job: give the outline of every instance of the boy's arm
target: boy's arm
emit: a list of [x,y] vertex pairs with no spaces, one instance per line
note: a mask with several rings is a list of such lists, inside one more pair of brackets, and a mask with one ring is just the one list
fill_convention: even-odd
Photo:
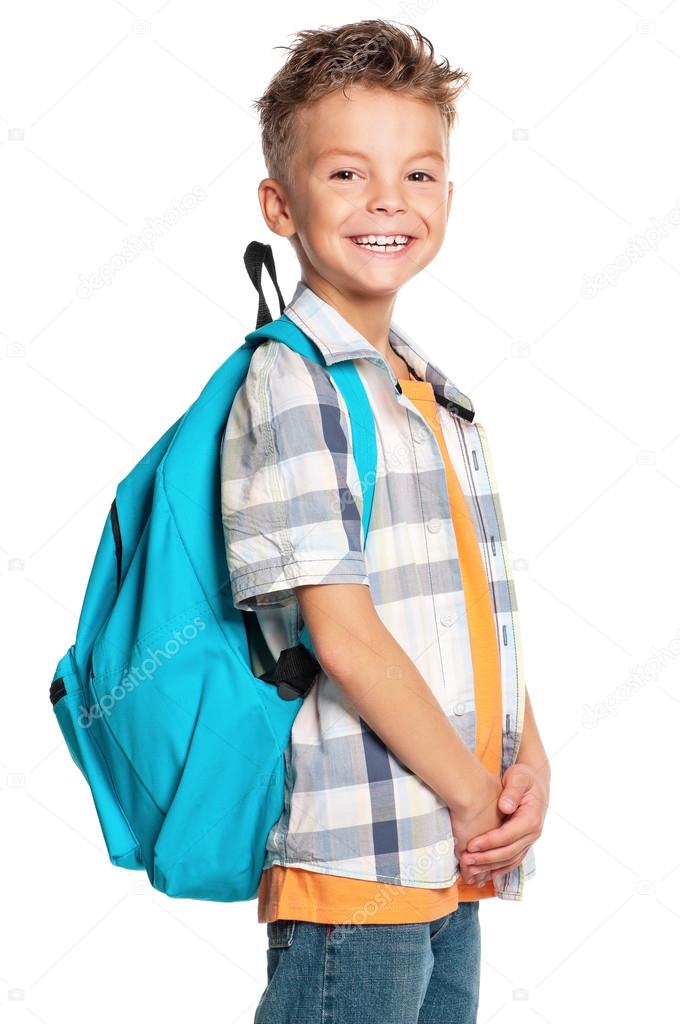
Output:
[[527,765],[542,778],[546,785],[549,786],[551,771],[548,757],[540,737],[532,706],[530,702],[528,690],[525,690],[525,710],[523,731],[517,758],[517,762]]
[[464,817],[474,814],[475,826],[470,834],[477,834],[498,824],[496,802],[500,789],[500,780],[494,777],[464,743],[413,662],[380,619],[367,586],[354,584],[296,586],[296,594],[319,661],[325,672],[334,679],[361,716],[392,752],[442,799],[452,811]]
[[484,834],[474,835],[459,859],[464,878],[470,871],[476,873],[475,881],[488,879],[492,873],[503,874],[524,858],[526,845],[533,845],[541,835],[548,807],[551,773],[550,764],[541,740],[527,690],[523,732],[516,761],[508,768],[503,777],[503,791],[498,802],[500,810],[508,816],[500,827]]

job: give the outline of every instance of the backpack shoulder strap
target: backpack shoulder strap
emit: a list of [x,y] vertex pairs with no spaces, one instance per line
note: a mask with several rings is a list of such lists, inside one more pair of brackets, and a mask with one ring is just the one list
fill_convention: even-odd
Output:
[[[255,346],[265,339],[276,339],[303,356],[322,366],[331,377],[343,396],[348,410],[354,457],[363,495],[362,524],[365,544],[370,524],[377,464],[377,444],[373,413],[361,379],[352,361],[348,360],[337,364],[326,365],[317,347],[292,320],[283,313],[278,319],[264,325],[246,335],[243,344]],[[300,635],[300,641],[315,658],[312,643],[306,624]]]

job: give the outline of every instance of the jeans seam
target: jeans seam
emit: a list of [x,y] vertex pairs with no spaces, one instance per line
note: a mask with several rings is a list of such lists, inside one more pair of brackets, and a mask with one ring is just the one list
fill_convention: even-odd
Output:
[[433,943],[442,933],[447,927],[449,923],[451,916],[450,912],[446,917],[444,922],[434,934],[430,938]]
[[[321,1024],[332,1024],[333,1016],[333,1003],[330,991],[330,984],[331,980],[328,975],[332,973],[332,960],[330,960],[332,953],[329,938],[331,934],[328,926],[326,926],[324,940],[324,959],[322,983],[321,1004]],[[330,1001],[330,1007],[327,1005]]]

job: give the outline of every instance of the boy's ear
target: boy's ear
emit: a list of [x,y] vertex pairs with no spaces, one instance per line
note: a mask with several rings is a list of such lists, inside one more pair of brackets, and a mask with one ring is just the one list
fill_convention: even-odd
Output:
[[263,217],[267,225],[272,232],[282,237],[288,237],[294,234],[296,230],[293,221],[292,215],[285,192],[279,182],[273,178],[264,178],[258,186],[258,197]]
[[454,183],[450,181],[448,183],[447,212],[446,216],[448,221],[451,206],[454,187]]

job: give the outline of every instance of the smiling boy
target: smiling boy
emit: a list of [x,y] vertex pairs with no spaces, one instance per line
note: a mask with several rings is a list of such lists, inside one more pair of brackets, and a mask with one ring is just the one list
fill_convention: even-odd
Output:
[[365,538],[361,527],[362,483],[356,476],[347,408],[324,368],[272,340],[258,346],[230,413],[222,444],[222,513],[234,604],[255,614],[273,662],[307,624],[321,669],[295,720],[286,757],[286,800],[282,817],[270,830],[258,904],[258,920],[268,925],[268,983],[256,1010],[255,1024],[324,1020],[419,1024],[477,1020],[480,954],[479,899],[496,896],[517,901],[534,869],[532,846],[541,833],[548,800],[549,767],[524,686],[515,594],[488,443],[471,401],[391,319],[398,291],[435,258],[444,241],[453,193],[449,172],[449,136],[466,74],[434,59],[431,43],[415,28],[373,20],[298,34],[285,63],[258,102],[268,176],[259,185],[260,208],[271,232],[290,241],[300,264],[300,280],[285,313],[315,342],[327,364],[352,359],[368,396],[376,424],[378,460],[370,528]]

